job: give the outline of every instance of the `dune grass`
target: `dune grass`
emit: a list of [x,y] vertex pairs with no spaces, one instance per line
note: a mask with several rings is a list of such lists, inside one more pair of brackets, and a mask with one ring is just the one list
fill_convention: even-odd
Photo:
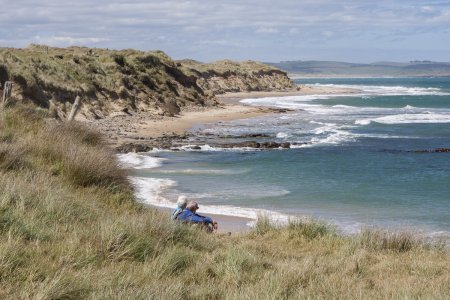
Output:
[[118,166],[114,154],[103,145],[101,136],[77,123],[67,124],[47,119],[45,112],[28,107],[16,106],[0,113],[0,299],[291,299],[445,299],[450,297],[450,255],[447,249],[423,242],[409,234],[367,230],[358,235],[350,237],[342,237],[330,226],[314,220],[293,220],[286,226],[276,226],[262,216],[252,231],[237,235],[208,234],[200,230],[171,222],[166,214],[136,203],[125,173]]

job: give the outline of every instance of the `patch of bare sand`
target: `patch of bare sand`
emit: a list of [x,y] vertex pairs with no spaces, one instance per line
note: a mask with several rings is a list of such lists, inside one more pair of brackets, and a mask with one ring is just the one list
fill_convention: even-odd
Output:
[[227,121],[254,117],[265,114],[277,112],[276,110],[268,108],[254,107],[230,104],[212,108],[202,111],[183,112],[179,115],[175,117],[167,117],[160,120],[150,120],[141,125],[138,131],[140,135],[152,137],[158,137],[164,134],[182,134],[187,130],[199,124],[213,123],[220,121]]

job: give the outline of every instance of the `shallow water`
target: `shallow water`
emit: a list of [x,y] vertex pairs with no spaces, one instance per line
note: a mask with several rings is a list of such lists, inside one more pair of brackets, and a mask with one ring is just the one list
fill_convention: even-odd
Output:
[[[258,213],[265,211],[276,211],[274,218],[283,219],[290,215],[307,215],[328,220],[348,232],[354,232],[362,227],[375,225],[387,228],[409,228],[431,235],[447,235],[450,231],[450,153],[415,153],[410,151],[443,147],[450,148],[450,78],[379,78],[375,79],[311,79],[298,81],[298,83],[340,86],[361,89],[360,93],[350,95],[326,96],[315,95],[254,99],[245,99],[243,103],[295,109],[295,112],[221,123],[198,129],[200,134],[212,134],[215,143],[229,141],[230,137],[253,133],[264,133],[273,137],[264,139],[297,143],[294,149],[265,151],[254,151],[246,149],[227,151],[206,146],[200,151],[155,152],[143,157],[149,161],[131,162],[134,167],[148,166],[135,171],[135,176],[160,179],[158,196],[151,199],[143,193],[141,199],[168,207],[180,192],[200,200],[204,211],[254,217]],[[154,179],[143,179],[139,186],[159,185]],[[218,136],[228,136],[224,140]]]

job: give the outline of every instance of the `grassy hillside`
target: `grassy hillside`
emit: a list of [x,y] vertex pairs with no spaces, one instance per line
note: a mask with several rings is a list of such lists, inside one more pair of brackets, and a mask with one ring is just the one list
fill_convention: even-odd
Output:
[[219,61],[207,64],[198,62],[191,60],[185,60],[179,62],[183,71],[192,76],[198,77],[197,84],[204,90],[212,92],[214,94],[222,94],[228,92],[255,91],[269,91],[284,90],[292,88],[293,84],[291,80],[285,72],[265,64],[253,61],[236,62],[228,60]]
[[305,76],[450,76],[450,63],[442,62],[420,61],[414,61],[407,63],[383,62],[379,62],[368,64],[362,64],[341,62],[329,61],[284,61],[279,63],[271,63],[269,64],[293,74]]
[[[24,49],[0,48],[0,83],[10,80],[14,81],[14,98],[24,101],[29,101],[63,118],[70,112],[71,105],[77,95],[83,97],[82,115],[88,118],[100,118],[126,108],[130,111],[150,111],[160,114],[174,115],[185,107],[216,105],[214,95],[228,91],[228,85],[232,84],[232,89],[238,91],[284,89],[291,87],[292,83],[285,73],[269,66],[253,62],[238,63],[234,62],[229,64],[233,70],[222,69],[223,63],[211,64],[194,63],[184,67],[184,63],[175,61],[161,51],[146,52],[134,50],[125,50],[91,49],[83,47],[55,48],[38,45],[32,45]],[[214,82],[220,84],[221,90],[208,84],[211,74],[214,74]],[[234,74],[234,81],[229,77]]]
[[7,299],[279,299],[387,299],[445,299],[450,297],[450,253],[441,247],[426,244],[407,234],[398,234],[375,231],[366,231],[354,237],[342,237],[327,225],[312,221],[296,221],[283,228],[276,228],[262,217],[253,231],[242,235],[210,235],[198,229],[171,222],[165,214],[136,203],[127,180],[127,174],[117,167],[115,156],[103,144],[101,136],[77,123],[67,124],[48,119],[48,111],[18,105],[0,113],[0,299]]

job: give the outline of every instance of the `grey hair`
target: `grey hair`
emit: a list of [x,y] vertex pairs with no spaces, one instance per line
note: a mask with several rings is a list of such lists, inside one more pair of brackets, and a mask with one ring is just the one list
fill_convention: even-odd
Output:
[[182,195],[181,195],[178,197],[177,204],[180,207],[186,207],[187,203],[187,199],[186,196]]

